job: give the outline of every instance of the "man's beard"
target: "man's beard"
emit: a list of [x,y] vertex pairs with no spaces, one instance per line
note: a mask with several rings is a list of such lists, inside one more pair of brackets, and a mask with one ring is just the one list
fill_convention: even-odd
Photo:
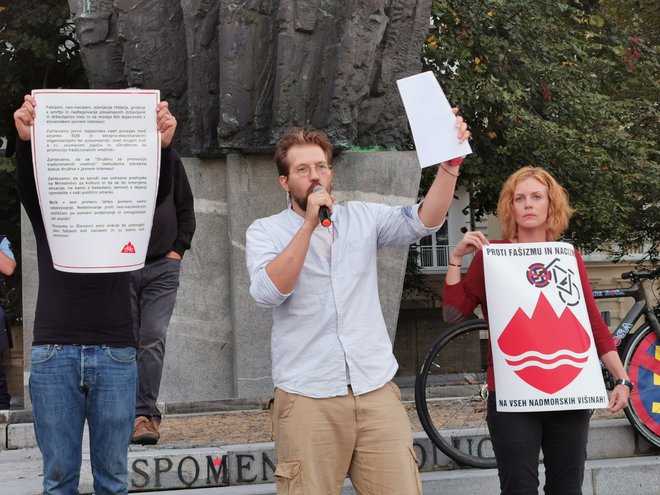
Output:
[[[289,195],[291,202],[295,202],[304,213],[307,207],[308,197],[312,193],[315,186],[321,184],[315,184],[309,191],[306,196],[302,197],[292,195],[294,194],[289,193]],[[332,188],[332,184],[331,184],[325,189],[331,192]]]
[[307,201],[307,197],[302,198],[291,196],[291,200],[297,204],[302,211],[306,211]]

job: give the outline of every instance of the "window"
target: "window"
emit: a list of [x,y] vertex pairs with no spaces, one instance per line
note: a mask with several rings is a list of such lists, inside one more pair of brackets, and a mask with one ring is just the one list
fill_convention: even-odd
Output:
[[418,244],[412,244],[410,247],[410,256],[416,256],[418,267],[423,271],[434,271],[446,269],[449,257],[449,253],[453,247],[448,245],[448,222],[445,222],[438,232],[421,239]]

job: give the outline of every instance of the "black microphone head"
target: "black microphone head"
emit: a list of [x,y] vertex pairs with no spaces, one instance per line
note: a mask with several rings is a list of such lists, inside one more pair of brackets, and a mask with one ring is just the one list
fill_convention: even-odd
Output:
[[[330,214],[329,210],[327,206],[320,206],[319,210],[320,224],[325,227],[329,227],[331,225]],[[313,188],[313,193],[323,192],[326,190],[322,185],[318,184]]]

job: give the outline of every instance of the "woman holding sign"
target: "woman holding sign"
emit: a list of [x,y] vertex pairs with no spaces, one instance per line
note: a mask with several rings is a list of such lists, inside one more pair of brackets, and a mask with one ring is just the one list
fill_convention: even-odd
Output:
[[[489,327],[490,339],[487,374],[489,391],[487,421],[497,462],[502,494],[538,494],[538,453],[543,449],[546,477],[545,494],[581,494],[591,407],[578,405],[584,398],[565,397],[556,393],[568,388],[580,373],[593,339],[598,356],[616,379],[617,384],[606,405],[609,412],[616,412],[626,407],[632,386],[615,349],[612,338],[594,301],[585,266],[578,252],[568,245],[555,243],[567,228],[573,210],[569,205],[567,192],[546,170],[536,167],[524,167],[510,176],[502,187],[497,210],[504,239],[491,244],[481,232],[468,232],[451,253],[444,289],[444,319],[451,323],[465,319],[480,304]],[[484,274],[484,258],[493,253],[505,258],[553,253],[567,251],[576,264],[579,277],[570,270],[550,269],[550,264],[536,263],[529,266],[524,281],[506,281],[507,290],[489,296],[507,300],[508,307],[519,305],[505,330],[515,329],[514,338],[504,339],[505,332],[495,335],[494,308],[489,322],[486,286],[492,284]],[[511,403],[528,405],[530,393],[521,401],[497,400],[495,386],[503,382],[516,384],[518,379],[521,390],[532,390],[545,399],[540,402],[554,405],[546,410],[499,411]],[[540,290],[534,292],[537,304],[533,312],[525,311],[522,304],[523,293],[547,287],[565,291],[557,281],[558,270],[570,276],[568,286],[579,298],[571,299],[561,293],[561,301],[566,304],[559,318]],[[506,343],[514,343],[519,360],[509,359],[510,369],[493,366],[493,346],[498,350],[496,363]],[[586,346],[583,353],[573,352],[577,346],[567,345],[567,326],[578,327],[585,333],[581,340]],[[476,254],[463,280],[461,276],[462,258],[476,250]],[[574,316],[581,310],[590,323],[592,335],[585,331]],[[528,342],[539,342],[539,346],[520,349]],[[508,387],[500,389],[500,396],[510,395]],[[515,324],[526,317],[528,326]],[[503,379],[505,374],[513,377],[512,383]],[[536,247],[527,243],[543,243]],[[524,327],[527,334],[517,331]],[[561,345],[551,347],[561,339]],[[525,283],[534,287],[526,290]]]

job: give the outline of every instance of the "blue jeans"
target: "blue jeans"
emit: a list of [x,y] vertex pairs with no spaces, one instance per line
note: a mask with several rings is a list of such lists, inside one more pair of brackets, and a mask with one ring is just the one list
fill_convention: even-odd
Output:
[[61,495],[77,494],[82,456],[82,438],[85,419],[88,423],[90,438],[90,457],[94,482],[94,491],[97,495],[118,494],[127,494],[127,453],[132,433],[137,382],[135,347],[120,348],[104,346],[57,345],[35,345],[31,351],[31,372],[29,382],[36,438],[43,456],[44,482],[44,494]]
[[174,309],[179,283],[181,261],[164,257],[148,263],[141,269],[131,272],[131,300],[135,338],[138,343],[137,364],[139,381],[135,415],[161,419],[161,413],[157,407],[157,403],[163,370],[167,330]]

